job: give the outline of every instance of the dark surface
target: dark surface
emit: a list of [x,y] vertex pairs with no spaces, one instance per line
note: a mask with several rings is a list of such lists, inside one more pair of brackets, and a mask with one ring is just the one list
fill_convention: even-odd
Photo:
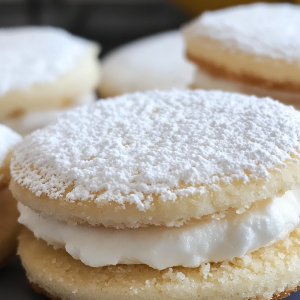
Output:
[[33,291],[27,282],[25,272],[21,266],[19,259],[15,259],[0,270],[0,299],[3,300],[47,300],[48,298]]
[[[6,266],[0,270],[0,299],[3,300],[47,300],[48,298],[40,294],[35,293],[28,284],[26,278],[25,273],[18,259],[14,259],[13,261]],[[284,299],[291,300],[300,300],[300,291],[293,293],[288,297]]]
[[50,25],[64,28],[74,34],[93,40],[98,41],[102,46],[102,55],[112,49],[122,44],[144,36],[172,29],[179,28],[181,24],[185,23],[190,17],[170,1],[164,0],[56,0],[0,0],[0,27],[26,26],[29,25]]

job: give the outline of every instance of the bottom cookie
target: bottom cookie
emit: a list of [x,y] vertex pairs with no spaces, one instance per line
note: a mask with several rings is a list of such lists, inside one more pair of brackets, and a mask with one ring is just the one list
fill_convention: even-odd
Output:
[[0,190],[0,268],[10,261],[10,259],[14,257],[17,247],[17,236],[19,232],[19,225],[17,221],[19,214],[16,205],[16,200],[12,196],[11,192],[7,189]]
[[253,300],[280,299],[286,297],[292,292],[298,289],[300,278],[300,225],[286,239],[247,255],[243,258],[219,263],[204,264],[198,268],[175,267],[160,271],[143,265],[120,265],[97,268],[92,268],[73,258],[63,250],[56,250],[41,240],[36,239],[30,231],[24,229],[20,235],[19,254],[26,270],[28,279],[36,290],[49,296],[53,299],[72,300],[93,300],[97,299],[108,300],[121,299],[126,300],[145,299],[169,299],[228,300],[249,299]]
[[[53,300],[62,300],[64,299],[60,298],[54,296],[50,294],[45,290],[41,288],[37,285],[33,283],[29,282],[29,283],[31,286],[37,293],[42,294],[43,294],[49,298]],[[273,295],[272,300],[281,299],[282,299],[289,296],[292,292],[294,292],[298,290],[300,290],[300,286],[299,286],[295,288],[295,289],[282,292],[278,295]],[[258,300],[262,298],[256,298]]]

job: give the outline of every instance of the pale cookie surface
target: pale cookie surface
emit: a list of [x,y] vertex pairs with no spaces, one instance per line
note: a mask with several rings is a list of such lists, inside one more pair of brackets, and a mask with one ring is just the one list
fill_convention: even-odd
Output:
[[300,22],[300,6],[289,4],[275,4],[257,3],[250,5],[243,5],[229,8],[213,12],[207,12],[203,14],[196,20],[192,24],[185,32],[189,37],[202,36],[206,36],[215,40],[219,40],[227,47],[233,50],[241,50],[255,55],[271,57],[277,59],[282,59],[288,62],[296,62],[300,65],[300,54],[298,49],[300,48],[300,38],[299,34]]
[[61,75],[69,71],[82,59],[91,43],[83,39],[74,36],[62,29],[50,27],[21,27],[19,28],[9,28],[0,30],[0,77],[2,78],[0,84],[0,96],[12,90],[19,90],[28,88],[34,84],[52,82],[56,80]]
[[3,163],[5,158],[8,153],[17,143],[21,141],[21,137],[19,135],[9,128],[5,126],[0,124],[0,167],[1,167]]
[[281,191],[289,190],[297,183],[299,171],[300,112],[267,98],[261,98],[217,91],[187,90],[174,90],[172,91],[153,91],[121,96],[114,99],[75,109],[66,114],[55,124],[26,137],[16,150],[12,162],[12,172],[13,180],[11,186],[14,195],[17,199],[35,210],[41,210],[45,213],[54,214],[56,218],[63,218],[62,212],[70,216],[78,213],[76,221],[107,225],[117,219],[117,223],[136,228],[138,223],[174,225],[177,221],[184,221],[211,213],[224,211],[230,207],[248,207],[252,202],[274,196]]
[[21,141],[21,136],[9,128],[1,124],[0,125],[0,186],[8,184],[10,175],[9,174],[9,159],[8,155],[9,153],[15,145]]
[[144,265],[121,265],[98,268],[91,268],[74,259],[63,250],[55,250],[42,240],[38,240],[27,230],[22,232],[18,251],[30,282],[44,290],[50,297],[72,300],[93,300],[97,299],[110,300],[116,299],[133,300],[162,300],[167,299],[182,300],[186,299],[193,300],[233,300],[258,300],[277,299],[285,297],[291,292],[297,289],[300,279],[300,230],[298,226],[285,240],[278,242],[271,246],[260,249],[242,258],[220,263],[204,264],[197,268],[174,267],[161,271],[150,268]]
[[184,50],[184,43],[180,32],[176,30],[162,33],[141,39],[121,47],[107,55],[103,60],[103,77],[99,89],[101,95],[105,97],[113,96],[126,93],[138,91],[142,91],[155,88],[161,89],[180,88],[184,88],[191,84],[194,67],[185,59]]

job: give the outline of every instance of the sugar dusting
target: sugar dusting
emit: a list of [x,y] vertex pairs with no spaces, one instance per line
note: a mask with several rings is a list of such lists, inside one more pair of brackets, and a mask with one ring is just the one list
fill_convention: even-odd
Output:
[[74,36],[62,29],[50,27],[25,27],[0,29],[0,79],[0,96],[12,90],[17,90],[27,88],[34,84],[38,83],[53,82],[59,76],[71,70],[86,53],[89,42]]
[[299,33],[300,23],[300,6],[289,4],[278,4],[256,3],[249,5],[242,5],[212,12],[206,12],[184,29],[187,36],[194,37],[198,35],[208,36],[215,40],[219,40],[232,50],[238,49],[243,50],[256,55],[269,56],[278,59],[283,59],[289,62],[297,61],[300,64],[300,37]]
[[17,143],[21,141],[21,136],[9,128],[1,124],[0,125],[0,167],[1,167],[5,158],[8,153]]
[[141,211],[149,208],[154,195],[158,195],[161,201],[175,201],[178,197],[207,192],[207,188],[219,189],[221,183],[230,184],[236,180],[246,183],[252,180],[269,179],[269,169],[277,169],[288,161],[298,162],[300,146],[300,113],[293,108],[267,98],[262,98],[218,91],[190,90],[172,90],[130,94],[75,109],[67,113],[53,125],[27,136],[17,148],[12,163],[12,175],[15,181],[37,195],[45,194],[52,200],[66,195],[66,201],[83,200],[91,200],[98,202],[109,200],[122,204],[129,203],[135,204]]
[[147,90],[155,88],[159,89],[184,88],[188,86],[192,81],[194,67],[185,59],[184,52],[184,43],[180,31],[169,31],[141,39],[123,46],[112,52],[103,59],[103,87],[108,86],[122,94],[126,92],[131,92]]

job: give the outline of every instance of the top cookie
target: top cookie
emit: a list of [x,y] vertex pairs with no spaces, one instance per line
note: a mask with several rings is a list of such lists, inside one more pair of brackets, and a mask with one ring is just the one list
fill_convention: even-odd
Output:
[[206,36],[212,39],[221,41],[227,47],[233,50],[241,50],[255,55],[271,57],[277,59],[282,59],[288,62],[296,62],[300,65],[300,51],[299,53],[300,41],[299,31],[300,25],[300,6],[289,4],[277,4],[257,3],[255,4],[238,6],[212,12],[206,12],[186,27],[185,33],[188,39],[199,36]]
[[67,113],[55,124],[26,137],[14,152],[11,169],[13,179],[11,189],[16,198],[37,211],[63,220],[118,227],[137,227],[149,224],[173,226],[192,219],[233,208],[247,207],[256,201],[274,196],[293,187],[300,182],[299,152],[300,148],[300,112],[270,99],[218,91],[189,90],[172,90],[130,94],[76,109]]
[[158,89],[185,88],[192,82],[193,66],[185,57],[184,52],[184,42],[181,33],[177,30],[173,31],[169,31],[143,38],[123,46],[113,51],[103,58],[103,77],[99,88],[100,94],[104,97],[108,97],[131,92],[142,91],[156,88]]
[[9,157],[8,155],[10,151],[17,143],[21,141],[21,136],[16,133],[9,128],[5,126],[0,124],[0,188],[8,184],[10,178],[9,171]]

